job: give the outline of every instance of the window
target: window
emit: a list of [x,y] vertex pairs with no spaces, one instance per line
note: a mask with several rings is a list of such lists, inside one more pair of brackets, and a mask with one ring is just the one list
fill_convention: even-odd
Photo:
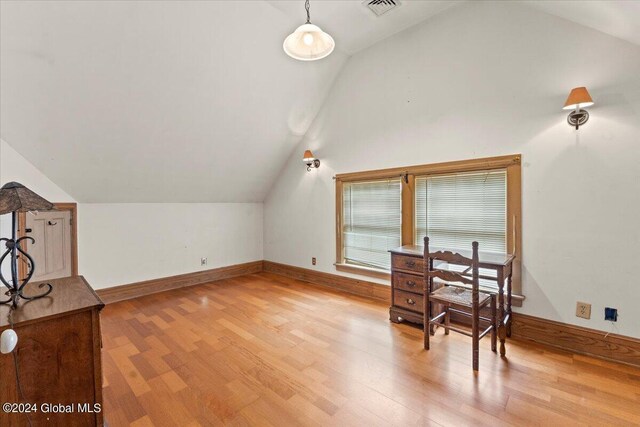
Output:
[[401,186],[400,179],[378,181],[346,183],[343,188],[343,225],[342,229],[344,263],[361,267],[388,270],[390,269],[390,257],[388,251],[401,245]]
[[506,170],[451,174],[422,177],[417,177],[415,181],[415,242],[420,245],[426,235],[430,237],[430,245],[453,249],[470,249],[472,241],[478,241],[482,252],[506,253]]
[[472,241],[478,240],[482,252],[510,253],[516,256],[513,266],[513,293],[520,294],[521,208],[521,155],[510,155],[490,158],[476,159],[336,175],[336,269],[343,271],[389,279],[390,261],[389,249],[404,245],[422,245],[423,237],[428,234],[433,245],[455,249],[468,249]]
[[[487,252],[506,253],[506,170],[448,174],[422,177],[417,177],[415,181],[415,243],[423,242],[424,236],[429,236],[431,246],[452,249],[469,249],[473,241],[479,241],[480,251]],[[489,288],[497,288],[496,281],[480,279],[480,285]],[[495,277],[495,272],[491,270],[481,269],[480,274]],[[454,270],[462,271],[466,267],[450,266]]]

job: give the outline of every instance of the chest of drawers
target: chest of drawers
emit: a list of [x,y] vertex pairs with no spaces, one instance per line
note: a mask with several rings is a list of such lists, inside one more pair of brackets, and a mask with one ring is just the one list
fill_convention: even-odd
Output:
[[410,322],[422,324],[423,320],[423,298],[424,276],[424,259],[419,247],[404,246],[390,251],[391,255],[391,270],[392,304],[390,308],[390,320],[395,323],[405,320]]
[[[18,344],[14,351],[18,362],[18,373],[22,390],[18,390],[13,354],[0,354],[0,402],[30,403],[36,405],[38,410],[30,413],[30,422],[23,413],[0,411],[0,427],[28,427],[32,422],[34,426],[86,427],[103,425],[102,402],[101,338],[99,312],[105,306],[82,276],[48,280],[54,290],[47,297],[21,303],[13,314],[14,328],[18,336]],[[10,327],[8,320],[9,307],[3,304],[0,308],[0,332]],[[28,296],[32,289],[38,292],[38,284],[34,282],[25,287]]]

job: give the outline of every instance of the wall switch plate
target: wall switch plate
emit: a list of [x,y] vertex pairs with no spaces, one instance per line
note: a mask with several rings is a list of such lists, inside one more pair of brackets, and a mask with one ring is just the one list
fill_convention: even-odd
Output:
[[605,307],[605,320],[608,321],[616,322],[617,320],[617,309],[615,308]]
[[201,266],[203,266],[207,265],[207,259],[208,258],[204,257],[202,258],[201,259]]
[[312,265],[316,265],[316,257],[312,257]]
[[590,319],[591,311],[591,304],[587,303],[579,302],[577,302],[576,309],[576,316],[582,318],[586,319]]

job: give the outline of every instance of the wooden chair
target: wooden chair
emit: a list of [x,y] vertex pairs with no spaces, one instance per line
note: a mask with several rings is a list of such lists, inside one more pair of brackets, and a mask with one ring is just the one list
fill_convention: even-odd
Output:
[[[479,342],[486,334],[491,333],[491,350],[496,353],[497,341],[497,329],[496,296],[479,291],[479,267],[478,242],[472,242],[472,259],[467,258],[458,253],[447,251],[429,252],[429,238],[425,236],[424,241],[425,278],[424,295],[424,349],[429,350],[429,338],[434,332],[434,326],[441,326],[444,319],[445,336],[451,330],[472,337],[472,345],[473,370],[477,371],[479,367]],[[471,317],[471,332],[450,325],[450,312],[457,313]],[[461,273],[438,267],[443,263],[452,264],[469,267]],[[491,318],[481,317],[479,312],[489,304]],[[440,305],[443,311],[432,317],[431,312],[434,305]],[[440,279],[445,285],[434,290],[434,278]],[[488,327],[480,332],[480,321],[488,323]],[[471,269],[471,280],[467,275]]]

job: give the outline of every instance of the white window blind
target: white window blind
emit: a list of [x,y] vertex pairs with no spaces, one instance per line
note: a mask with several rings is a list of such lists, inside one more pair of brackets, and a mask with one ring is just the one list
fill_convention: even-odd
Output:
[[399,179],[381,181],[344,183],[343,188],[343,223],[342,230],[343,252],[344,262],[348,264],[390,270],[390,256],[388,250],[401,246],[401,183]]
[[416,178],[415,206],[416,210],[415,226],[416,231],[415,242],[421,245],[426,234],[430,239],[430,245],[453,249],[463,249],[470,250],[473,241],[478,241],[480,252],[506,253],[506,171],[501,170],[422,177]]

